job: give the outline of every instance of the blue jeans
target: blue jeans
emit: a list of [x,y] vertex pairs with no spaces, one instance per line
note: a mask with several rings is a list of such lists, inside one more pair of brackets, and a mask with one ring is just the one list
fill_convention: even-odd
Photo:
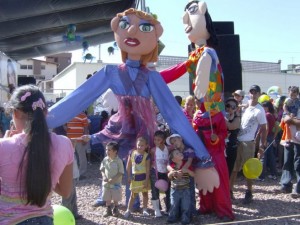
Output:
[[[126,160],[123,160],[125,174],[124,172],[125,187],[126,203],[126,208],[128,205],[129,200],[131,193],[131,192],[129,188],[130,186],[127,182],[128,178],[127,180],[126,165]],[[96,200],[97,203],[104,203],[103,198],[102,181],[101,179],[100,184],[100,188],[98,198]],[[136,197],[133,205],[133,209],[139,209],[140,207],[140,199],[138,194],[137,197]]]
[[261,179],[264,179],[266,174],[267,168],[268,166],[270,169],[270,171],[271,175],[276,176],[277,175],[276,162],[275,150],[272,143],[272,138],[268,138],[267,141],[267,143],[268,149],[265,150],[264,155],[261,161],[262,161],[263,165],[263,170],[261,175],[260,176]]
[[175,189],[171,188],[171,195],[170,193],[171,199],[171,206],[168,219],[168,222],[175,222],[179,219],[178,216],[182,217],[181,218],[181,222],[185,224],[186,224],[190,223],[191,217],[191,206],[190,208],[191,201],[191,197],[190,188],[184,189]]
[[53,219],[50,217],[46,216],[42,216],[40,217],[36,217],[28,219],[20,223],[16,224],[17,225],[53,225]]
[[294,190],[298,193],[300,193],[300,144],[297,144],[291,143],[290,146],[284,148],[284,161],[281,179],[281,184],[283,189],[284,188],[291,189],[293,185],[291,181],[295,172],[296,176],[296,182]]

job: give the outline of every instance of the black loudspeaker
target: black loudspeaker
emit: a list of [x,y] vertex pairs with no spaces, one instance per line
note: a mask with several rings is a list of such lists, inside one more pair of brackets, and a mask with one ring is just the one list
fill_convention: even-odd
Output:
[[232,92],[238,89],[242,89],[242,70],[241,63],[240,54],[239,35],[217,35],[219,44],[215,49],[218,55],[220,63],[222,67],[224,78],[224,92],[225,98],[231,96]]
[[22,86],[28,84],[32,84],[36,85],[36,79],[33,77],[20,77],[19,75],[18,80],[18,86]]
[[226,22],[228,21],[224,22],[223,21],[221,22],[213,22],[213,24],[215,31],[217,35],[228,35],[232,34],[233,36],[234,32],[234,23],[232,22]]

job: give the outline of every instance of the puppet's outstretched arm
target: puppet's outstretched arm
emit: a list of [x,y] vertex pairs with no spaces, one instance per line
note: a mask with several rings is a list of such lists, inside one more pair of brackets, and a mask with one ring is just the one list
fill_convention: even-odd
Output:
[[159,72],[166,83],[170,83],[179,78],[187,72],[186,64],[186,60],[185,62],[179,63],[173,66],[163,70]]
[[211,56],[207,53],[205,52],[199,60],[197,66],[196,71],[195,88],[194,93],[196,98],[199,99],[203,98],[206,94],[209,86],[210,70],[212,62],[212,60]]
[[49,128],[54,128],[66,123],[76,116],[85,109],[91,104],[103,93],[109,88],[110,83],[108,78],[105,74],[105,70],[103,68],[80,86],[68,95],[52,106],[49,110],[48,116],[47,117],[47,121]]

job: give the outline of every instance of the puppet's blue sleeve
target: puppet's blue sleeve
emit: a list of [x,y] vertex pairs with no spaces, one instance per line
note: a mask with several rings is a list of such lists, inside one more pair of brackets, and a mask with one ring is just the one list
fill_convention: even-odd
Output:
[[101,69],[89,79],[87,80],[80,86],[68,95],[52,106],[49,110],[48,116],[47,117],[47,121],[49,128],[53,128],[57,127],[66,123],[83,111],[91,104],[102,94],[108,89],[110,84],[109,77],[105,75],[105,69]]
[[178,133],[183,139],[186,144],[192,147],[195,151],[196,156],[200,159],[198,166],[201,167],[210,167],[214,165],[211,161],[211,158],[206,148],[194,130],[184,114],[181,108],[168,87],[163,80],[159,74],[153,72],[149,77],[149,87],[154,100],[162,115],[174,133]]

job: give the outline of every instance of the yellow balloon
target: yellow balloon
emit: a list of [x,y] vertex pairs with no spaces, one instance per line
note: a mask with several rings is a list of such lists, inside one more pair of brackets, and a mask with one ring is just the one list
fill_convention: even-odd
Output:
[[71,211],[67,208],[61,205],[52,205],[53,211],[53,219],[54,225],[74,225],[76,224],[75,219]]
[[244,163],[243,168],[243,173],[246,178],[251,179],[255,179],[259,177],[261,175],[263,168],[262,164],[259,159],[255,158],[250,158]]
[[258,101],[260,104],[266,101],[269,101],[270,99],[271,98],[267,95],[264,94],[262,95],[258,98]]

